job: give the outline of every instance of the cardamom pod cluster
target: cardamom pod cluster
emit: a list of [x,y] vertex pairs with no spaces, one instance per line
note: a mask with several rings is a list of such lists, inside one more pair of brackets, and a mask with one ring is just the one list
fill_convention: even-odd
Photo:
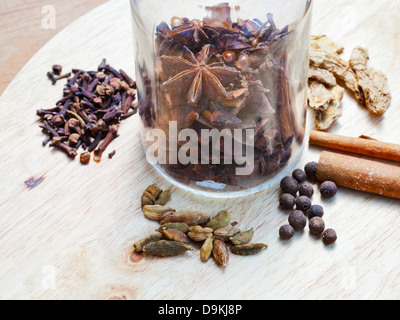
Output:
[[154,204],[163,206],[170,200],[171,196],[171,190],[169,187],[167,190],[163,190],[159,188],[156,184],[153,184],[146,188],[146,189],[143,193],[141,199],[141,207],[144,208],[144,206],[149,205],[154,205]]
[[231,244],[231,250],[233,254],[243,256],[253,255],[258,253],[267,248],[267,245],[260,243],[250,243],[254,235],[254,229],[243,231],[236,227],[236,223],[231,223],[231,215],[229,211],[225,210],[219,212],[212,218],[203,212],[186,210],[182,211],[177,211],[171,207],[165,206],[171,197],[170,188],[164,191],[154,184],[146,189],[141,199],[142,209],[145,217],[150,220],[159,222],[160,226],[155,230],[156,232],[134,243],[133,248],[135,252],[143,253],[147,256],[153,256],[168,257],[181,255],[188,251],[194,251],[190,244],[190,240],[202,244],[200,251],[200,261],[207,262],[212,255],[216,263],[223,268],[227,267],[229,260],[229,252],[228,245]]

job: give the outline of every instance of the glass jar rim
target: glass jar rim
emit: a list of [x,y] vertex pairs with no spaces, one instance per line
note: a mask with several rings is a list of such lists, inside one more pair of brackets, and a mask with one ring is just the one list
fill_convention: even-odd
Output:
[[[292,29],[295,29],[300,25],[302,21],[304,21],[311,10],[314,0],[307,0],[307,5],[304,13],[302,17],[291,24],[295,27]],[[139,9],[138,6],[138,0],[130,0],[132,7],[136,13]],[[132,13],[135,15],[135,14],[133,11]],[[137,16],[136,18],[138,18]]]

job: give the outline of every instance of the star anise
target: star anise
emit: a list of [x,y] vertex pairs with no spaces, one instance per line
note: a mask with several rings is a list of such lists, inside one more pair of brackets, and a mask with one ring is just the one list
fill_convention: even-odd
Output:
[[240,50],[249,49],[253,47],[249,44],[249,41],[239,34],[226,34],[215,40],[216,44],[216,47],[221,51],[219,52]]
[[189,23],[176,28],[166,35],[164,37],[165,40],[170,41],[188,46],[188,45],[192,44],[193,40],[197,43],[208,42],[209,38],[219,34],[215,30],[204,25],[204,22],[196,20],[194,20]]
[[179,106],[187,104],[196,106],[202,97],[206,98],[210,101],[219,102],[227,97],[227,92],[225,88],[232,84],[237,85],[240,81],[241,74],[237,69],[220,64],[222,63],[207,64],[210,58],[210,45],[205,45],[197,56],[187,48],[184,48],[184,53],[183,57],[173,56],[161,56],[162,67],[165,74],[170,79],[163,83],[162,87],[168,96],[167,101],[174,106]]
[[229,23],[224,21],[224,22],[209,19],[204,21],[193,20],[178,27],[172,30],[166,27],[165,23],[160,24],[157,29],[157,34],[161,35],[166,41],[170,41],[174,43],[181,44],[188,46],[193,43],[193,40],[196,44],[209,42],[209,39],[215,36],[220,36],[226,34],[234,34],[239,32],[233,29]]

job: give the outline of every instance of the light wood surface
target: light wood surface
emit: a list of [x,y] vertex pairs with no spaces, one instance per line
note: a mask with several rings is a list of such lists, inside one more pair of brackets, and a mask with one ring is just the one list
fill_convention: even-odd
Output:
[[[76,19],[85,14],[97,6],[106,2],[108,0],[71,0],[67,1],[59,0],[1,0],[0,5],[0,68],[1,72],[0,83],[0,96],[11,81],[29,59],[48,41],[55,35]],[[50,5],[55,11],[55,25],[49,28],[48,19],[48,13],[47,9]]]
[[[341,188],[334,200],[322,201],[317,191],[312,202],[324,205],[326,226],[336,229],[339,238],[335,246],[327,247],[307,231],[297,234],[290,242],[282,242],[278,236],[279,227],[287,222],[287,214],[278,208],[278,186],[255,195],[239,199],[211,200],[193,196],[174,188],[170,205],[178,209],[202,210],[212,215],[227,208],[242,229],[255,228],[255,242],[266,242],[270,247],[260,255],[249,257],[231,256],[228,268],[222,271],[212,260],[201,264],[197,249],[180,257],[167,259],[146,258],[137,263],[128,261],[132,243],[153,231],[159,225],[145,219],[140,209],[140,195],[147,186],[155,182],[164,188],[169,185],[147,164],[138,139],[138,117],[123,122],[119,138],[110,146],[118,152],[112,160],[105,159],[99,164],[91,163],[87,168],[67,159],[64,154],[40,146],[45,137],[39,128],[35,112],[38,108],[53,106],[60,96],[62,83],[53,88],[46,77],[46,71],[55,61],[67,68],[95,69],[103,56],[112,64],[133,74],[134,62],[130,15],[128,1],[113,0],[73,23],[47,43],[22,69],[0,99],[2,137],[0,141],[0,172],[2,179],[0,198],[0,298],[9,299],[240,299],[400,299],[400,293],[400,231],[400,201]],[[370,49],[370,65],[385,72],[390,79],[393,101],[385,116],[372,116],[347,93],[343,103],[343,117],[337,121],[330,132],[357,137],[364,134],[386,142],[399,143],[400,93],[400,1],[374,0],[337,1],[315,0],[313,34],[327,34],[346,48],[343,55],[347,60],[353,47],[363,45]],[[322,149],[307,148],[297,166],[302,167],[310,160],[317,161]],[[45,179],[30,191],[24,182],[32,177]],[[82,37],[75,37],[82,30],[86,30]],[[314,128],[309,120],[308,129]]]

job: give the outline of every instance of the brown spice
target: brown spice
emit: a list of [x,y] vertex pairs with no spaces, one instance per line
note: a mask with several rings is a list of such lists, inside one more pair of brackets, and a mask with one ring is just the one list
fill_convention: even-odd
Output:
[[189,227],[188,231],[188,235],[190,239],[197,242],[201,242],[213,237],[213,230],[210,228],[204,228],[198,225],[196,226]]
[[88,152],[84,152],[80,154],[80,162],[85,165],[89,164],[91,157],[90,153]]
[[145,205],[153,205],[162,191],[156,184],[151,184],[153,185],[148,186],[144,192],[143,193],[141,199],[141,205],[142,209]]
[[215,238],[224,241],[228,241],[229,239],[229,238],[233,237],[241,232],[241,230],[233,226],[229,225],[228,226],[215,230],[214,233]]
[[144,247],[148,244],[152,242],[155,242],[161,240],[163,235],[161,235],[163,234],[158,232],[148,235],[147,237],[140,240],[134,243],[134,248],[135,252],[142,252]]
[[160,221],[162,220],[167,216],[175,212],[176,210],[172,208],[164,206],[158,205],[145,205],[143,208],[143,212],[146,218],[147,218],[154,221]]
[[[51,145],[66,152],[70,157],[75,158],[75,152],[80,148],[87,152],[91,153],[100,145],[99,150],[95,152],[94,159],[98,163],[107,146],[119,135],[112,129],[129,116],[137,113],[137,106],[134,100],[136,96],[135,92],[136,84],[123,70],[119,72],[107,64],[104,58],[97,72],[93,71],[73,70],[74,76],[68,79],[63,91],[64,97],[57,102],[55,108],[36,110],[43,123],[41,126],[50,137],[42,144],[46,145],[53,137],[65,136],[69,144],[60,141]],[[53,69],[53,73],[49,72],[48,76],[54,84],[59,80],[69,77],[71,73],[61,75],[62,67],[55,65]],[[122,106],[123,97],[129,95],[130,103]],[[106,131],[113,132],[108,136]],[[131,109],[135,111],[131,114]]]
[[185,223],[190,226],[200,225],[203,224],[207,223],[210,219],[208,215],[201,212],[195,211],[191,211],[187,210],[189,211],[182,211],[173,213],[165,217],[161,222],[161,224],[169,223],[174,222],[181,222]]
[[338,135],[313,130],[310,134],[309,143],[312,145],[316,145],[322,147],[363,155],[388,160],[400,162],[400,145],[389,143],[379,141],[368,137],[369,138],[364,137],[356,138]]
[[183,254],[188,251],[192,251],[194,249],[193,248],[186,244],[181,242],[173,241],[161,240],[156,242],[152,242],[143,247],[143,251],[146,255],[164,257],[175,256]]
[[217,239],[214,240],[213,251],[213,256],[218,265],[223,268],[227,267],[229,260],[229,253],[226,245],[225,242]]
[[257,254],[263,250],[268,248],[268,246],[264,244],[258,243],[254,244],[248,244],[233,246],[232,248],[232,252],[236,255],[244,256],[248,256]]
[[328,152],[323,152],[320,157],[317,169],[317,177],[319,181],[333,181],[336,185],[362,191],[394,198],[400,199],[400,167],[389,165],[374,161],[363,159],[356,157]]
[[323,219],[319,217],[313,217],[309,222],[309,228],[311,233],[315,235],[321,235],[325,229],[325,224]]
[[358,47],[354,48],[349,62],[342,59],[339,54],[343,52],[343,48],[324,35],[325,36],[313,36],[311,41],[308,96],[309,102],[309,107],[315,111],[316,121],[316,125],[319,130],[327,130],[337,118],[341,116],[340,101],[343,99],[344,89],[337,85],[336,78],[340,79],[345,85],[349,89],[353,92],[357,101],[366,106],[368,110],[375,114],[380,114],[385,113],[392,100],[387,77],[382,72],[371,69],[368,69],[369,54],[366,48]]
[[190,241],[189,242],[189,237],[184,233],[178,230],[174,229],[167,229],[163,230],[163,232],[164,236],[170,240],[188,244]]
[[200,253],[200,258],[202,262],[207,262],[211,255],[213,251],[214,238],[207,238],[204,242],[201,248]]
[[387,77],[382,72],[366,68],[369,58],[368,50],[361,47],[355,47],[353,50],[350,60],[350,65],[356,74],[360,88],[362,89],[366,107],[374,114],[380,114],[385,113],[392,100],[389,88]]

